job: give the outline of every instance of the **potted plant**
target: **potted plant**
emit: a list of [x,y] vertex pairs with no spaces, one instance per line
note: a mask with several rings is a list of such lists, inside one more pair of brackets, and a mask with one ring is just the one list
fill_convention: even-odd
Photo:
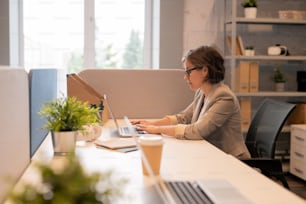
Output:
[[85,134],[87,129],[86,126],[97,124],[101,121],[98,115],[99,108],[90,107],[88,103],[77,100],[75,97],[63,97],[55,100],[44,103],[39,113],[38,114],[44,119],[46,119],[46,123],[44,124],[43,128],[51,132],[53,145],[54,149],[54,154],[60,155],[64,155],[74,150],[77,134],[81,131]]
[[118,199],[125,196],[123,189],[128,181],[127,179],[114,174],[112,171],[102,172],[91,172],[89,173],[84,170],[78,158],[75,154],[71,154],[63,159],[63,164],[55,166],[45,163],[36,163],[34,167],[37,173],[35,176],[39,177],[31,180],[24,183],[18,188],[8,194],[8,201],[11,203],[35,204],[58,203],[74,204],[72,203],[84,204],[93,203],[91,204],[106,203],[113,203]]
[[253,46],[246,46],[245,51],[245,56],[254,56],[255,55],[255,51]]
[[281,70],[280,69],[278,65],[274,70],[274,75],[273,73],[272,80],[274,81],[275,85],[275,90],[278,91],[284,91],[285,87],[285,83],[287,80],[285,76]]
[[257,14],[257,0],[244,0],[241,4],[241,5],[244,9],[244,12],[245,18],[256,18]]

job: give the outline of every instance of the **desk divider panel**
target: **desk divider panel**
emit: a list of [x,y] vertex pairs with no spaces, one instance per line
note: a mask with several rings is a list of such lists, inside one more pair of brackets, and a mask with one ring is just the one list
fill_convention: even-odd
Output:
[[101,94],[107,94],[114,113],[116,117],[121,118],[126,115],[131,118],[157,118],[162,117],[165,115],[177,113],[187,107],[192,100],[195,92],[192,92],[184,79],[184,71],[179,69],[128,69],[87,69],[77,74]]
[[[29,96],[28,73],[23,69],[0,67],[0,94],[1,98],[0,103],[0,111],[1,115],[0,120],[0,131],[1,129],[0,138],[1,149],[0,160],[1,165],[0,172],[0,178],[1,182],[0,189],[0,203],[2,203],[5,194],[7,190],[12,188],[28,165],[30,161],[30,142],[29,129],[30,125],[29,118]],[[10,177],[9,181],[5,178]]]
[[45,120],[40,117],[38,113],[41,109],[43,103],[51,100],[55,100],[57,98],[58,70],[56,69],[33,69],[29,71],[30,91],[30,127],[31,155],[32,156],[48,134],[47,130],[42,129]]
[[84,102],[88,102],[90,104],[98,106],[101,102],[101,100],[104,106],[104,107],[102,115],[102,119],[104,123],[105,122],[109,119],[108,118],[107,108],[105,103],[103,103],[103,94],[101,94],[89,84],[78,75],[79,74],[68,74],[67,77],[67,95],[71,97],[75,97],[79,100]]

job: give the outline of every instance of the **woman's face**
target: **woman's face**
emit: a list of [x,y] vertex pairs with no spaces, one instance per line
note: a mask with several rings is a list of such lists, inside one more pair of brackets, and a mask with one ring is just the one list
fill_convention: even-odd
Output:
[[184,78],[187,82],[191,90],[196,90],[201,87],[202,84],[207,75],[207,68],[203,67],[205,68],[200,69],[199,67],[195,67],[194,65],[189,62],[189,60],[186,60],[184,63],[185,72]]

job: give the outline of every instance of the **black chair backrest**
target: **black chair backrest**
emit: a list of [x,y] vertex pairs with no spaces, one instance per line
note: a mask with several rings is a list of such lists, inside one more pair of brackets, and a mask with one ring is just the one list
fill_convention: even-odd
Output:
[[246,145],[249,151],[250,151],[251,157],[256,158],[261,157],[270,158],[274,158],[275,149],[275,145],[277,137],[282,129],[285,122],[289,115],[295,107],[297,105],[289,103],[278,101],[270,99],[264,99],[262,103],[257,111],[254,116],[252,120],[246,136]]

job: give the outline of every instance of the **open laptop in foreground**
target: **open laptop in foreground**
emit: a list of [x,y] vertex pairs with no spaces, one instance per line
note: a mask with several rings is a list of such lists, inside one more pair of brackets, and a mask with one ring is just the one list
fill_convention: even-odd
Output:
[[[133,126],[130,128],[127,126],[119,126],[117,119],[115,116],[113,111],[107,98],[107,96],[105,93],[103,97],[104,98],[104,102],[105,102],[108,108],[109,113],[115,124],[117,130],[120,137],[132,137],[134,134],[134,136],[138,134],[143,134],[146,132],[138,130],[137,130],[135,126]],[[130,121],[129,123],[131,124]]]
[[[140,145],[136,141],[137,147],[141,153],[141,157],[148,172],[150,177],[153,181],[155,190],[152,195],[145,195],[147,204],[155,203],[174,204],[248,204],[253,203],[245,197],[229,182],[224,179],[201,179],[192,181],[184,180],[179,181],[175,180],[169,181],[165,181],[160,177],[154,175],[152,169],[143,152]],[[133,130],[133,127],[126,116],[124,118],[127,124],[131,131]],[[138,136],[137,138],[135,134],[133,139],[137,140]],[[153,192],[151,190],[150,194]],[[149,197],[150,200],[147,199]]]

